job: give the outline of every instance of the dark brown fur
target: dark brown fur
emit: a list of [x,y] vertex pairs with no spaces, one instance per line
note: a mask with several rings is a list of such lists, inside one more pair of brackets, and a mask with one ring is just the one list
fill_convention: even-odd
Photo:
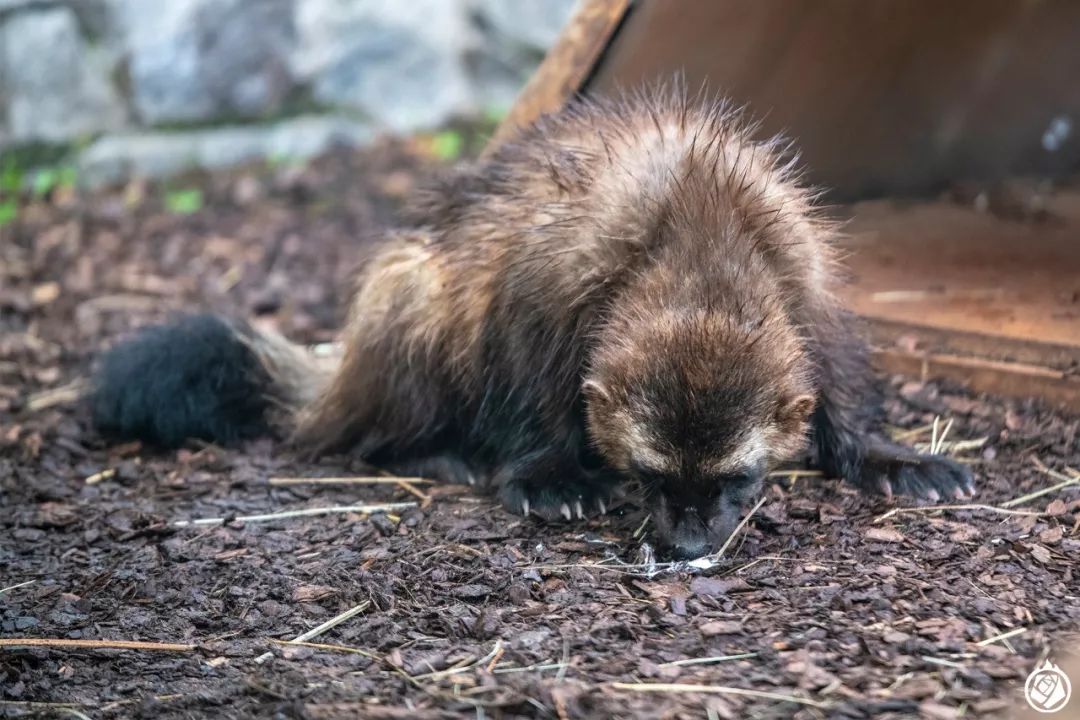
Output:
[[[798,454],[811,439],[822,470],[870,492],[900,492],[931,499],[971,491],[971,475],[956,463],[885,443],[873,435],[877,401],[866,353],[836,298],[835,225],[815,212],[813,194],[800,185],[781,144],[751,140],[750,131],[724,103],[658,90],[617,101],[582,102],[542,120],[482,162],[429,189],[410,210],[411,227],[390,234],[360,274],[344,332],[341,364],[325,383],[321,373],[272,368],[270,374],[293,387],[287,397],[308,398],[296,416],[295,441],[312,452],[354,447],[371,462],[404,472],[478,483],[496,493],[509,510],[553,518],[604,510],[610,494],[624,480],[637,477],[650,495],[658,539],[679,557],[702,554],[725,539],[771,467]],[[278,351],[251,361],[266,367],[265,356],[287,363],[290,353]]]
[[[414,229],[394,234],[361,275],[346,331],[342,367],[327,390],[301,413],[296,438],[314,450],[354,445],[376,462],[482,481],[511,509],[552,516],[602,507],[613,485],[627,476],[642,475],[661,500],[657,524],[663,540],[683,554],[701,553],[731,532],[740,504],[757,492],[764,471],[802,450],[813,411],[814,438],[822,468],[867,490],[936,496],[968,487],[971,478],[956,465],[869,440],[864,408],[875,399],[863,349],[836,300],[835,226],[814,212],[812,194],[800,186],[776,143],[755,143],[737,116],[722,104],[660,91],[617,102],[584,103],[544,120],[482,163],[444,182],[413,208]],[[635,457],[643,442],[655,466]]]

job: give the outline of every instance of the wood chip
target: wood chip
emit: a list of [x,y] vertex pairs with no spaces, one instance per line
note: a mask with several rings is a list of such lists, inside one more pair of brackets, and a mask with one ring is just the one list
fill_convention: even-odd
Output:
[[738,634],[743,631],[743,622],[732,620],[714,620],[700,625],[699,629],[704,636],[709,637],[720,635]]
[[891,543],[899,543],[905,540],[904,535],[894,528],[890,527],[871,527],[864,531],[864,536],[869,540]]

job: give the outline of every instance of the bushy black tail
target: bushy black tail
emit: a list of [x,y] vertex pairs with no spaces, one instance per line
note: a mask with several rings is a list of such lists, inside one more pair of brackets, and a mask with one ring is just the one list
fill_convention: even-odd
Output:
[[190,437],[225,444],[274,432],[301,403],[308,401],[322,383],[325,373],[307,353],[279,337],[210,314],[183,317],[169,324],[147,328],[108,351],[101,360],[94,377],[90,400],[93,423],[102,434],[115,439],[137,439],[163,448],[177,447]]

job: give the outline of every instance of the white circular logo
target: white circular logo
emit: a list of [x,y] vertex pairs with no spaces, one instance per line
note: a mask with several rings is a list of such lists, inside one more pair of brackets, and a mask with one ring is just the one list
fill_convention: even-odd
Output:
[[1047,659],[1043,665],[1036,668],[1028,677],[1025,683],[1025,696],[1028,703],[1035,711],[1042,713],[1053,713],[1062,709],[1068,704],[1071,694],[1071,684],[1067,675],[1057,666]]

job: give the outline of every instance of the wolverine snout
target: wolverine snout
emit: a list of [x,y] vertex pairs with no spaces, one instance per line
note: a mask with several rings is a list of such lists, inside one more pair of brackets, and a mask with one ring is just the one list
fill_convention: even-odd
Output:
[[698,558],[718,550],[733,532],[738,523],[741,506],[722,496],[707,504],[685,505],[665,494],[661,493],[653,517],[658,543],[662,553],[676,560],[688,560]]

